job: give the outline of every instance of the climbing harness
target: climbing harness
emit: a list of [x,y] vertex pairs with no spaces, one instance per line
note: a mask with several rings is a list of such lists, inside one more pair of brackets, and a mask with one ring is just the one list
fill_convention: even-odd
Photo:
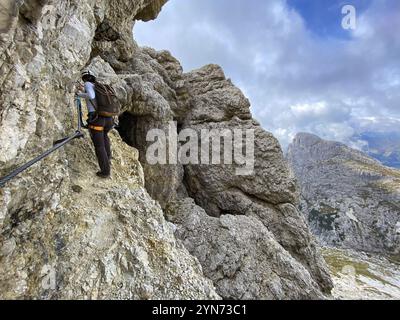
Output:
[[95,131],[104,131],[104,127],[101,126],[89,125],[89,129],[91,129]]
[[5,184],[12,179],[33,165],[46,157],[52,153],[70,142],[75,139],[85,137],[81,130],[83,126],[82,115],[82,107],[81,102],[79,97],[75,97],[75,102],[77,107],[78,115],[78,120],[77,129],[74,134],[54,142],[53,147],[43,153],[30,161],[19,167],[9,174],[5,176],[0,178],[0,188],[4,187]]

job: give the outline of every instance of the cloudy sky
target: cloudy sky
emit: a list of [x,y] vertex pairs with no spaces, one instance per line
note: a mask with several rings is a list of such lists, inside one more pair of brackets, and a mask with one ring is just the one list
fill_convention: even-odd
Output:
[[[139,44],[168,50],[181,61],[185,72],[209,63],[217,63],[223,67],[227,76],[240,87],[252,103],[252,113],[262,124],[265,129],[274,133],[285,148],[297,132],[303,131],[315,133],[324,138],[341,141],[355,146],[364,144],[353,137],[363,131],[387,132],[400,131],[400,0],[332,0],[328,1],[312,0],[171,0],[165,6],[158,19],[152,22],[137,23],[134,29],[134,35]],[[342,7],[346,4],[352,4],[356,9],[357,17],[355,30],[342,29]]]

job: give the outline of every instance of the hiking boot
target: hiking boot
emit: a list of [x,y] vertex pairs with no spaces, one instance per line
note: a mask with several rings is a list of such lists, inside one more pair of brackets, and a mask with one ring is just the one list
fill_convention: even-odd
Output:
[[105,179],[110,177],[110,174],[106,174],[100,171],[96,173],[97,176],[101,178],[104,178]]

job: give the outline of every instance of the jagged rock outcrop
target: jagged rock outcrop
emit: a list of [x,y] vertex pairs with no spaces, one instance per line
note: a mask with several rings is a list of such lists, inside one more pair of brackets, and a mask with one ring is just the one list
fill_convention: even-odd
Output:
[[[124,139],[142,152],[141,160],[145,173],[146,186],[152,196],[165,207],[170,203],[190,195],[195,199],[197,204],[206,210],[207,214],[218,218],[224,214],[245,215],[257,218],[273,233],[276,241],[306,268],[323,292],[329,292],[331,284],[328,272],[303,217],[295,207],[298,200],[298,193],[293,179],[283,158],[283,154],[277,141],[271,134],[264,131],[251,117],[248,100],[244,96],[225,76],[220,67],[211,65],[184,75],[178,62],[166,52],[156,52],[150,48],[145,48],[125,65],[124,77],[130,80],[132,76],[127,75],[129,69],[137,73],[135,82],[131,81],[127,87],[135,87],[136,96],[122,119],[121,129]],[[168,132],[166,121],[176,120],[175,134],[189,129],[200,134],[202,129],[231,130],[254,130],[255,139],[254,156],[254,173],[248,176],[236,174],[238,169],[243,169],[242,165],[207,165],[197,164],[181,165],[150,165],[146,163],[145,152],[150,143],[146,141],[145,134],[149,128],[158,128]],[[145,101],[148,107],[142,106],[141,101]],[[137,66],[150,66],[143,70]]]
[[[121,134],[128,143],[138,149],[140,153],[140,160],[143,166],[146,178],[146,187],[152,197],[159,201],[163,208],[170,201],[176,199],[178,194],[184,192],[182,184],[183,168],[180,164],[149,164],[146,160],[146,149],[155,142],[146,140],[147,132],[152,129],[159,129],[166,133],[167,143],[171,140],[169,127],[171,122],[181,122],[188,110],[188,93],[183,81],[182,68],[177,60],[166,51],[158,52],[150,48],[138,49],[127,63],[123,64],[119,61],[117,66],[111,61],[111,65],[115,68],[122,68],[125,81],[124,85],[128,93],[126,107],[127,112],[121,117]],[[172,130],[177,133],[176,124]]]
[[373,252],[400,254],[400,171],[385,166],[361,152],[350,148],[338,142],[326,141],[312,134],[301,133],[297,135],[288,150],[288,158],[299,181],[302,196],[301,209],[308,220],[312,231],[320,240],[324,244]]
[[[249,102],[240,90],[228,80],[219,66],[209,65],[185,75],[191,97],[190,104],[190,111],[182,127],[196,130],[200,134],[201,130],[240,130],[244,132],[248,130],[254,130],[254,165],[253,172],[248,175],[238,174],[238,170],[243,169],[242,165],[235,163],[231,165],[185,165],[185,181],[189,195],[212,216],[220,216],[226,214],[245,215],[257,218],[274,234],[275,240],[307,268],[324,292],[329,292],[331,285],[324,261],[317,252],[316,246],[303,218],[295,207],[298,200],[298,191],[293,178],[284,159],[279,143],[271,134],[263,130],[258,123],[251,118]],[[242,142],[246,146],[246,137],[238,140],[233,139],[234,144]]]
[[208,278],[212,279],[220,295],[227,299],[323,299],[319,286],[311,276],[307,269],[278,244],[275,237],[259,219],[242,215],[224,215],[219,218],[211,217],[200,207],[196,205],[192,199],[188,198],[171,204],[167,210],[168,219],[178,225],[176,234],[192,254],[198,258],[203,267],[204,273]]
[[[121,134],[127,142],[140,150],[141,154],[140,160],[144,168],[147,189],[153,197],[159,201],[165,209],[170,203],[191,195],[200,206],[206,210],[207,214],[218,218],[224,214],[245,215],[257,218],[273,233],[276,241],[306,268],[323,293],[329,292],[331,284],[328,272],[304,219],[295,207],[298,200],[298,194],[294,181],[286,164],[280,147],[277,141],[271,134],[266,132],[252,118],[249,110],[250,104],[239,89],[235,87],[218,66],[212,64],[183,75],[181,65],[167,52],[157,52],[146,47],[138,52],[123,67],[124,86],[127,92],[134,91],[132,97],[128,94],[127,111],[121,118]],[[238,175],[237,170],[244,167],[240,165],[205,165],[201,164],[149,165],[146,160],[146,149],[151,143],[145,140],[148,129],[157,128],[169,133],[169,123],[172,119],[177,122],[173,129],[176,135],[187,128],[199,134],[204,129],[228,130],[232,132],[236,129],[254,131],[255,140],[254,153],[254,172],[250,175]]]
[[[188,299],[197,298],[234,298],[315,299],[329,293],[332,285],[326,266],[302,215],[297,210],[298,192],[277,140],[251,118],[248,99],[225,76],[220,67],[212,65],[184,74],[178,61],[168,52],[139,47],[132,39],[131,22],[137,19],[147,20],[156,17],[165,0],[109,1],[76,1],[60,2],[50,1],[21,1],[9,11],[10,26],[0,34],[1,73],[0,112],[0,175],[4,174],[51,146],[53,141],[74,131],[73,106],[74,82],[79,79],[81,69],[87,65],[96,72],[101,80],[114,85],[124,108],[118,131],[124,142],[114,132],[113,141],[114,156],[112,180],[98,181],[93,174],[96,170],[94,154],[89,139],[77,140],[33,167],[0,189],[0,298],[164,298]],[[167,164],[149,164],[145,152],[152,142],[146,140],[148,130],[156,128],[166,132],[166,145],[186,128],[198,133],[203,129],[249,130],[255,133],[254,167],[243,168],[243,163],[229,165]],[[237,175],[238,170],[250,168],[252,175]],[[164,220],[163,208],[171,222]],[[203,247],[197,248],[198,241],[203,241]],[[230,253],[238,249],[238,255]]]
[[[196,201],[210,213],[217,216],[224,212],[235,210],[235,208],[227,208],[231,202],[232,194],[241,195],[273,204],[292,203],[296,201],[297,197],[295,184],[283,159],[282,151],[278,142],[271,134],[263,130],[257,122],[251,118],[250,104],[241,91],[232,84],[230,80],[226,78],[221,68],[214,65],[209,65],[185,75],[191,97],[190,104],[190,111],[182,128],[190,128],[197,131],[200,135],[201,130],[221,130],[228,129],[232,132],[237,129],[243,131],[239,140],[232,137],[234,144],[242,143],[244,148],[246,145],[246,130],[254,130],[254,164],[249,168],[252,172],[246,175],[236,171],[243,167],[239,165],[187,165],[188,176],[187,183],[191,192],[195,195]],[[235,214],[241,214],[243,207]]]

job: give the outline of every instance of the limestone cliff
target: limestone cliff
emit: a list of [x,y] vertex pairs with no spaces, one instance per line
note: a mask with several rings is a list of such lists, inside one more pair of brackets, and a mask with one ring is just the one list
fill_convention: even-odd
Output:
[[[73,142],[23,173],[0,190],[0,298],[126,298],[139,299],[162,298],[170,299],[213,298],[283,299],[322,298],[330,291],[332,284],[324,261],[302,215],[297,211],[298,191],[276,139],[251,118],[249,102],[224,74],[219,66],[212,65],[184,74],[178,61],[167,52],[139,47],[132,38],[132,21],[156,18],[165,0],[139,0],[27,1],[4,1],[0,22],[1,87],[0,98],[0,176],[5,174],[50,147],[53,141],[74,131],[76,118],[73,101],[75,81],[79,80],[80,70],[88,65],[96,72],[101,80],[114,86],[123,106],[119,129],[112,134],[112,180],[99,180],[93,174],[96,170],[95,156],[88,137]],[[175,134],[188,127],[197,131],[205,128],[254,129],[256,139],[254,174],[249,176],[236,176],[237,165],[203,165],[191,164],[149,165],[145,156],[148,145],[146,134],[150,128],[168,129],[170,121],[176,121]]]
[[400,254],[400,171],[385,166],[361,152],[350,148],[338,142],[326,141],[314,135],[302,133],[296,136],[288,151],[288,158],[299,181],[302,196],[301,209],[309,221],[311,229],[324,244],[373,252],[396,254]]

